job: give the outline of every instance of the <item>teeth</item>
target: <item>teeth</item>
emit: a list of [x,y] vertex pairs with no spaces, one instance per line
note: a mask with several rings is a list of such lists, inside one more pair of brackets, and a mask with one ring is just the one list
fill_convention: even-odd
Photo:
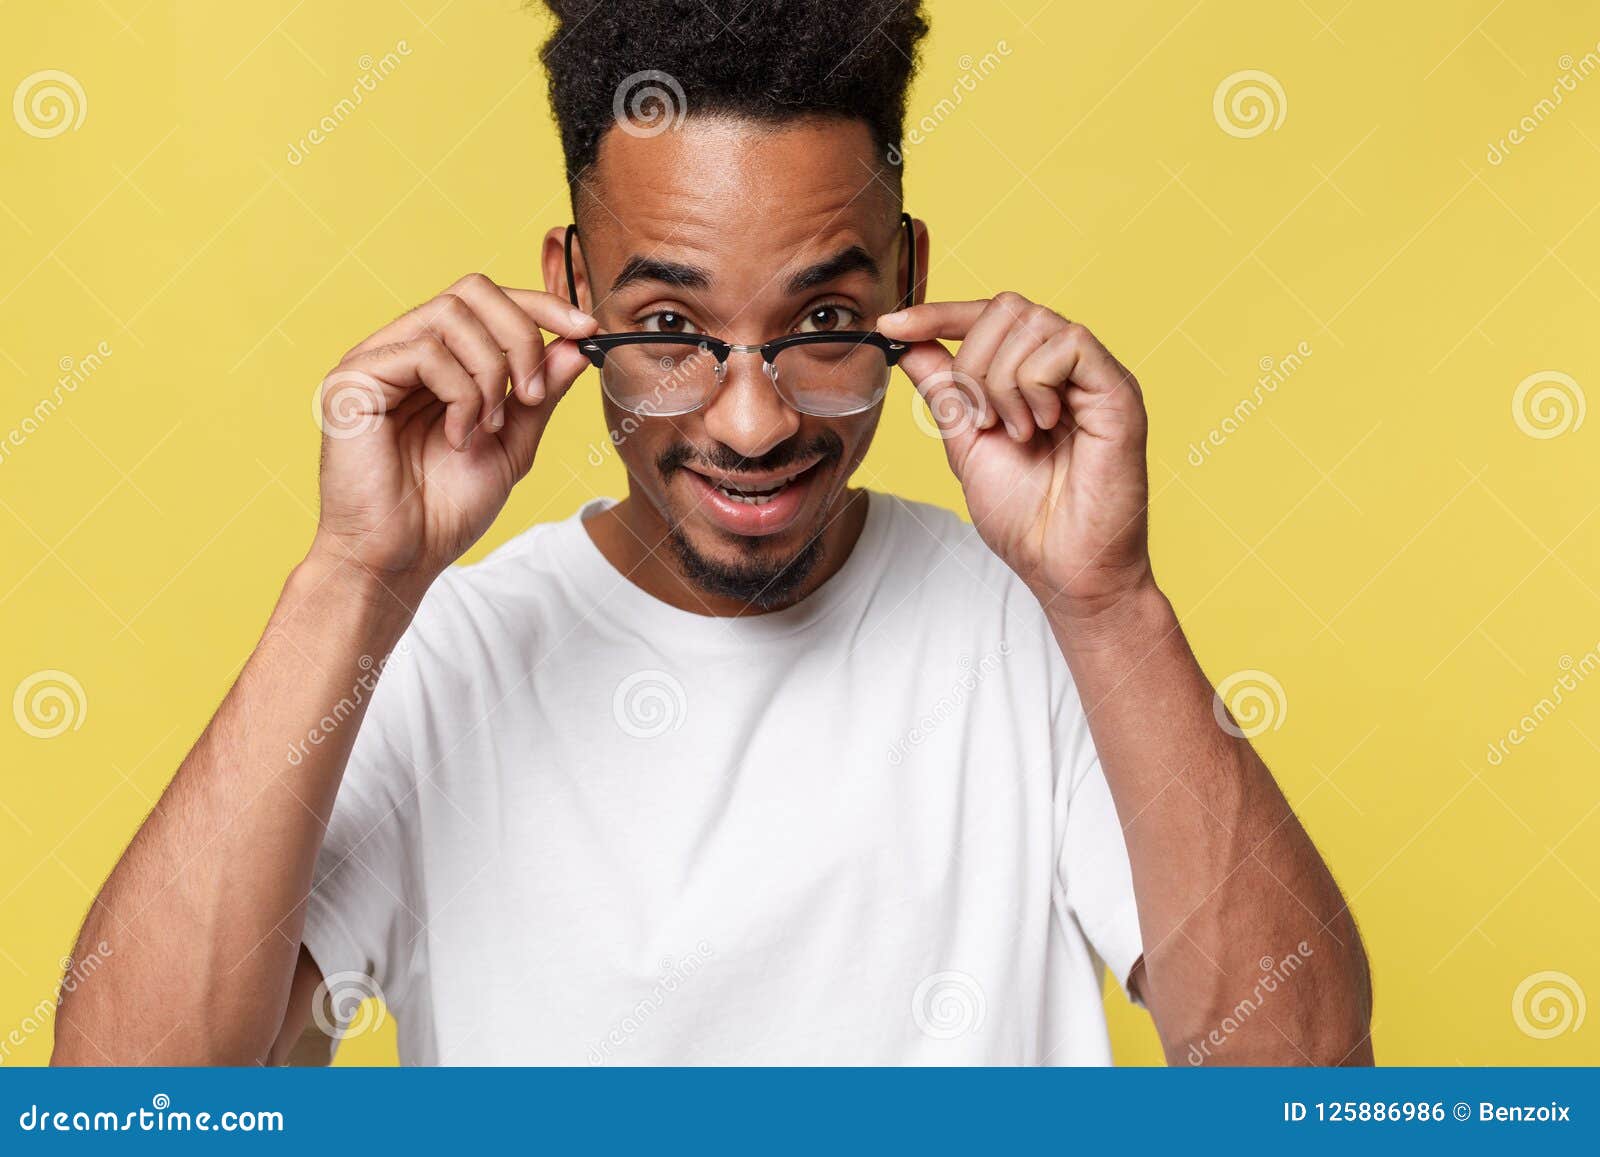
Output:
[[768,504],[804,471],[798,471],[776,481],[761,489],[741,489],[724,482],[712,483],[727,499],[744,504],[759,506]]

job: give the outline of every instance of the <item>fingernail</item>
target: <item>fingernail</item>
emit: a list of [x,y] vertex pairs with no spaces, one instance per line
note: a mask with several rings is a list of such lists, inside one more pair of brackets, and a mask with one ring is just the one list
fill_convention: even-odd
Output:
[[1019,432],[1015,425],[1007,419],[1004,424],[1008,435],[1014,440],[1019,440]]
[[534,403],[542,402],[545,395],[545,380],[542,371],[536,373],[529,381],[526,392],[530,401]]
[[502,409],[498,408],[492,412],[490,419],[490,429],[497,432],[503,428],[505,417]]
[[905,311],[896,311],[888,314],[880,315],[879,320],[880,324],[884,323],[888,323],[892,325],[897,324],[905,320],[906,315]]
[[573,327],[582,327],[593,321],[591,315],[575,307],[568,310]]

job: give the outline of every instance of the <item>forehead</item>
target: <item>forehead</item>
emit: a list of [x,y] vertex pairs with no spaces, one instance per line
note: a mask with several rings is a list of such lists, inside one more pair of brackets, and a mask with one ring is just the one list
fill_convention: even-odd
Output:
[[579,209],[586,253],[597,266],[611,273],[626,257],[639,254],[704,264],[723,276],[741,263],[754,263],[770,275],[781,265],[803,263],[856,244],[875,252],[892,242],[899,219],[898,186],[874,148],[870,132],[861,121],[815,117],[772,126],[739,118],[691,115],[673,129],[652,136],[634,135],[621,125],[608,130],[593,168],[581,178]]

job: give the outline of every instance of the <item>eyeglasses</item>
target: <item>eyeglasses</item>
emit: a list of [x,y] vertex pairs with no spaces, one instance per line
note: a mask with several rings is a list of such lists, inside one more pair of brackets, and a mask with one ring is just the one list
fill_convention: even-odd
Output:
[[[766,375],[784,402],[801,413],[819,417],[842,417],[864,412],[877,404],[886,394],[891,368],[909,345],[866,330],[792,334],[760,345],[736,345],[711,336],[637,332],[600,334],[576,342],[599,372],[604,393],[617,407],[643,417],[671,417],[690,413],[706,405],[721,387],[730,354],[760,353]],[[907,244],[908,278],[902,309],[914,304],[916,283],[915,235],[910,215],[900,215]],[[565,239],[566,273],[570,300],[577,306],[572,248],[577,226],[569,224]]]

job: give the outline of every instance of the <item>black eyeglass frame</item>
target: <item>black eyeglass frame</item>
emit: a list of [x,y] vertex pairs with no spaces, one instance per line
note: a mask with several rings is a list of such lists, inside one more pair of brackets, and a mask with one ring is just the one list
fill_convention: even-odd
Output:
[[[887,367],[893,367],[910,344],[896,341],[874,331],[834,331],[827,332],[793,334],[757,345],[743,345],[700,334],[681,335],[637,332],[600,334],[578,340],[576,344],[602,374],[607,352],[616,347],[639,344],[694,346],[716,357],[718,378],[722,376],[731,353],[761,353],[767,375],[776,382],[776,357],[785,349],[803,345],[849,343],[872,346],[883,354]],[[907,241],[907,288],[899,308],[908,309],[915,303],[917,284],[916,242],[913,221],[909,213],[902,213],[900,223]],[[565,268],[569,297],[575,307],[579,307],[573,265],[573,241],[577,234],[576,224],[569,224],[564,239]],[[825,416],[842,417],[862,412],[881,401],[881,394],[854,410]],[[679,416],[692,410],[677,413],[645,416]]]

